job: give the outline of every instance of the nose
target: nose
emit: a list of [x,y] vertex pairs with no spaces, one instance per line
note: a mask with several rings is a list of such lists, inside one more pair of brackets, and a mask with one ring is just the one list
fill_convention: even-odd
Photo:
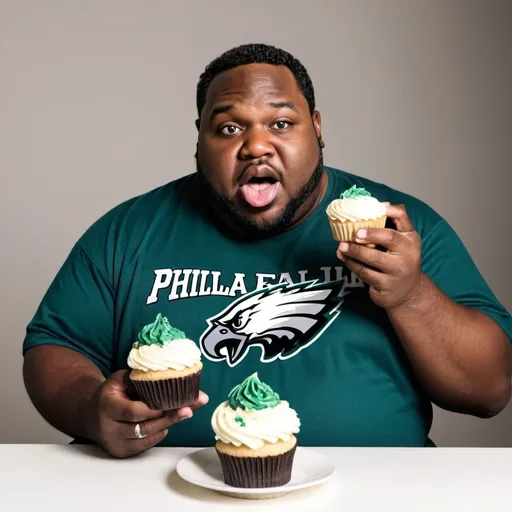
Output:
[[264,129],[256,127],[246,130],[242,147],[240,148],[239,155],[242,160],[249,160],[263,158],[263,157],[270,158],[275,155],[275,149],[271,141],[271,134]]

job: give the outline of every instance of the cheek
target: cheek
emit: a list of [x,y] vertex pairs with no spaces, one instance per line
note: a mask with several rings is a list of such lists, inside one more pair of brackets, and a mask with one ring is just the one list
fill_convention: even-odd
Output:
[[282,149],[281,154],[281,158],[287,171],[286,182],[298,189],[311,176],[320,156],[317,141],[315,140],[311,142],[303,142],[292,147],[289,146]]
[[199,162],[204,174],[209,180],[214,188],[220,191],[225,191],[231,188],[234,181],[236,158],[236,153],[228,148],[221,148],[213,147],[203,143],[199,145]]

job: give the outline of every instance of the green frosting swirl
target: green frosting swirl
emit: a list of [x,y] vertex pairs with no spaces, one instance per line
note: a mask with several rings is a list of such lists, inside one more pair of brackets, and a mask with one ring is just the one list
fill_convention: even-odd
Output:
[[341,194],[341,199],[357,198],[361,197],[365,197],[371,196],[370,192],[369,192],[363,188],[359,188],[355,185],[354,185],[348,189]]
[[169,322],[167,318],[158,313],[155,321],[143,327],[138,336],[138,340],[133,345],[134,348],[144,345],[152,345],[156,344],[161,346],[165,343],[170,342],[174,340],[186,338],[184,332],[172,326]]
[[248,377],[240,384],[234,387],[228,395],[229,403],[230,407],[234,409],[238,407],[248,410],[259,410],[274,407],[280,403],[279,395],[272,390],[270,386],[260,381],[257,372]]

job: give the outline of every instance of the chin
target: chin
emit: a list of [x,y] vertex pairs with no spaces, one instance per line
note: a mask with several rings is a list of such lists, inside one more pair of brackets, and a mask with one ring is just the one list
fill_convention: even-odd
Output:
[[255,224],[263,226],[271,225],[277,221],[281,216],[285,209],[284,207],[272,206],[273,205],[260,209],[255,209],[245,205],[237,208],[239,213],[243,216],[251,220]]
[[278,214],[277,216],[267,217],[251,216],[250,218],[254,225],[258,228],[263,231],[274,228],[274,227],[280,218]]

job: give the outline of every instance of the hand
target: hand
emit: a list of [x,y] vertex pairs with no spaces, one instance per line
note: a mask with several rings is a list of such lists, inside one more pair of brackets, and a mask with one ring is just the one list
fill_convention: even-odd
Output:
[[[201,391],[197,402],[191,406],[165,412],[152,410],[143,402],[130,400],[127,393],[132,386],[128,378],[129,370],[122,370],[115,373],[98,388],[91,402],[91,437],[111,455],[118,458],[124,458],[136,455],[147,450],[162,441],[166,435],[170,426],[182,420],[192,417],[194,410],[208,402],[208,396]],[[145,437],[139,438],[136,434],[136,427],[139,423],[140,433]]]
[[[422,276],[421,267],[421,238],[415,230],[407,213],[403,206],[387,206],[387,216],[394,220],[397,229],[375,228],[369,228],[359,229],[356,234],[357,238],[356,243],[341,242],[338,247],[337,255],[353,273],[370,286],[370,296],[374,303],[383,308],[388,309],[403,305],[414,299],[418,291]],[[379,250],[374,246],[382,246],[386,251]]]

